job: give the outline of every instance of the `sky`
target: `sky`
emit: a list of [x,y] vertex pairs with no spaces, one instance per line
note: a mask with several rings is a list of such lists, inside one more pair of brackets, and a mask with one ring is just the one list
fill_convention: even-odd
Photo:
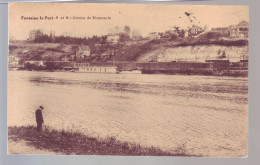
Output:
[[[29,36],[29,31],[36,29],[41,29],[47,34],[51,31],[55,31],[55,35],[68,35],[78,37],[90,37],[94,35],[105,35],[112,31],[116,26],[123,27],[127,25],[131,30],[136,29],[144,36],[151,32],[163,32],[170,29],[171,27],[178,26],[185,29],[190,27],[194,24],[198,25],[202,27],[206,25],[209,29],[213,27],[226,27],[230,25],[235,25],[244,20],[249,22],[249,10],[247,6],[238,6],[190,5],[177,5],[139,4],[104,4],[68,3],[26,3],[14,2],[9,4],[9,36],[17,40],[26,40]],[[66,19],[66,17],[71,17],[84,18],[86,19]],[[104,17],[112,19],[93,19],[93,17]],[[28,17],[39,18],[36,20],[27,20]],[[189,22],[191,18],[193,22]],[[92,19],[87,19],[88,16]],[[44,19],[40,19],[41,16]],[[189,18],[187,15],[188,12]]]

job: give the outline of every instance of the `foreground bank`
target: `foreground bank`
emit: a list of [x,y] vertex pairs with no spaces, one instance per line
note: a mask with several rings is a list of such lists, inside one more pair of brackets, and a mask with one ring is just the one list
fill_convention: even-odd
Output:
[[60,154],[60,153],[68,155],[114,155],[145,156],[197,156],[187,154],[185,150],[185,145],[177,147],[173,152],[163,151],[156,147],[151,146],[147,147],[144,147],[139,144],[130,143],[117,140],[115,137],[108,137],[103,139],[101,138],[91,137],[77,131],[73,131],[57,130],[47,127],[41,132],[37,132],[36,128],[32,126],[23,126],[19,127],[8,127],[8,140],[13,142],[17,142],[24,141],[26,145],[34,147],[40,150],[47,150],[51,153],[56,152],[54,153]]

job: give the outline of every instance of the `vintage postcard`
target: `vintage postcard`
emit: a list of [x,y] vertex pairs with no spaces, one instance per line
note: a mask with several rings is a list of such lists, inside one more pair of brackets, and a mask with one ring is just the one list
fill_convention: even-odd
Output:
[[93,155],[138,156],[233,157],[248,157],[248,78],[249,8],[245,6],[215,6],[140,4],[37,3],[19,3],[15,2],[9,4],[9,39],[8,84],[8,154]]

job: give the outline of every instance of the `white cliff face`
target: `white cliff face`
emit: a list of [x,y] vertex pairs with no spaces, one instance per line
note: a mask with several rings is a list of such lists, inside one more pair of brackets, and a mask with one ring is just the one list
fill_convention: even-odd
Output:
[[229,60],[232,62],[236,62],[244,59],[248,59],[249,56],[248,51],[248,46],[230,46],[210,45],[200,45],[196,46],[181,46],[173,48],[161,48],[149,53],[147,53],[141,56],[138,60],[138,62],[143,62],[156,61],[160,62],[181,61],[186,61],[203,62],[206,60],[218,59],[219,56],[223,55],[223,53],[225,54],[226,58],[221,58],[224,59]]

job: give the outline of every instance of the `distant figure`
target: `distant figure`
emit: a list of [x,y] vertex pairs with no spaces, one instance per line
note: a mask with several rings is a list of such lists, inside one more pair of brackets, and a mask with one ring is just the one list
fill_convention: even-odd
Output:
[[42,106],[41,106],[35,111],[37,126],[37,131],[40,131],[38,132],[42,131],[42,125],[44,122],[42,114],[42,110],[45,108]]

